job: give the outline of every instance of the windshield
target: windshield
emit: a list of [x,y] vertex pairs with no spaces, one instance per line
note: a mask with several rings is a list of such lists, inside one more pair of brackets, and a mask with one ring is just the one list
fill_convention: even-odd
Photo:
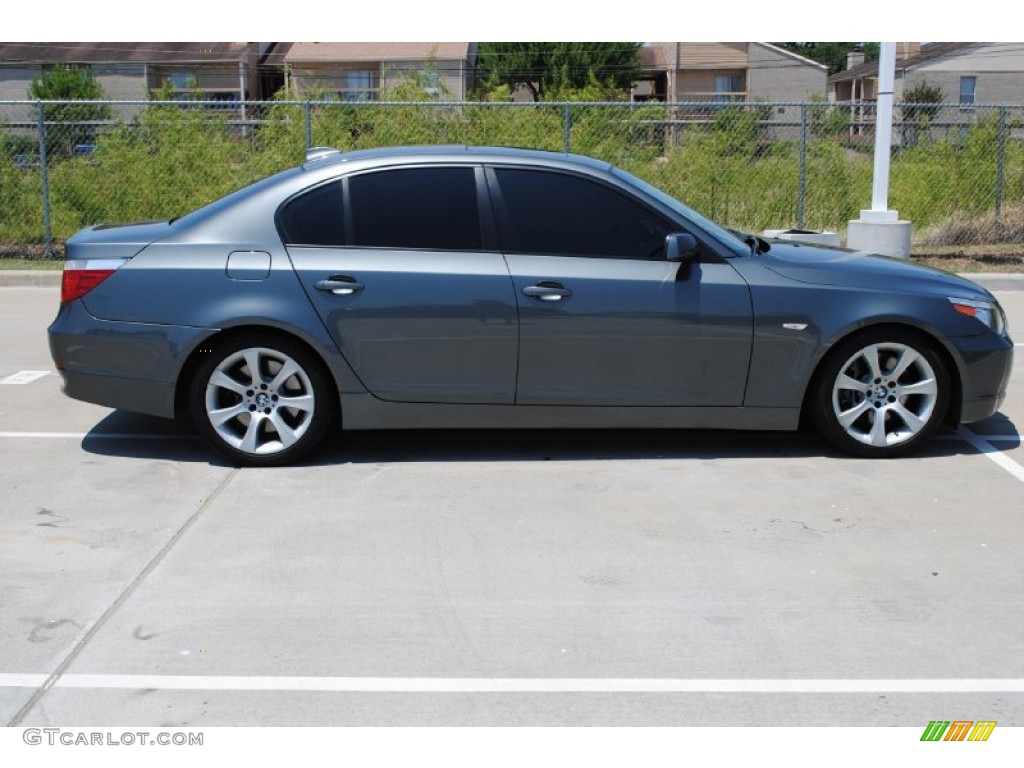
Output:
[[707,232],[727,242],[739,241],[748,244],[748,236],[744,233],[726,229],[707,218],[651,184],[623,170],[613,167],[612,173],[628,183],[636,187],[652,198],[691,221]]

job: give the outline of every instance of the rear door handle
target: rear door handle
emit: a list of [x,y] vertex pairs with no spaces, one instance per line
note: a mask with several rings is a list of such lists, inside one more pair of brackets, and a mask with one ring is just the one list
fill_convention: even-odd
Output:
[[319,290],[331,293],[337,295],[350,295],[362,290],[366,287],[361,283],[356,281],[353,277],[346,275],[335,275],[329,278],[321,280],[315,283],[315,287]]
[[557,282],[549,281],[543,281],[535,285],[524,287],[522,291],[524,295],[546,301],[559,301],[563,298],[568,297],[572,295],[572,291],[566,288]]

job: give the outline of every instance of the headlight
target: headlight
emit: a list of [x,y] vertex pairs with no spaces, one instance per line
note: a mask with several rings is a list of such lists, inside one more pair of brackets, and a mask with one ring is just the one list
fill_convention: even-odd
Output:
[[999,335],[1006,335],[1006,320],[1002,309],[997,303],[973,299],[968,299],[952,297],[947,297],[954,311],[966,316],[974,318]]

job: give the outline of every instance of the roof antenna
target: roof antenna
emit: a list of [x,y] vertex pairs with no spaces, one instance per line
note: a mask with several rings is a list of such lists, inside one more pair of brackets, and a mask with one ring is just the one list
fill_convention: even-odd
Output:
[[328,147],[313,147],[306,150],[305,156],[306,162],[309,162],[333,155],[342,154],[341,150]]

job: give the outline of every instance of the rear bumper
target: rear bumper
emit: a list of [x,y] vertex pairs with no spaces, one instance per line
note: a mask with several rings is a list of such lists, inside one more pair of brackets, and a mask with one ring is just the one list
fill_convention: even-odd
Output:
[[63,390],[69,397],[100,405],[164,417],[174,417],[175,387],[182,365],[196,345],[213,333],[215,329],[102,320],[91,315],[80,300],[62,305],[48,332],[51,355],[64,382]]
[[71,398],[99,405],[162,417],[170,418],[174,417],[174,401],[175,387],[173,383],[131,379],[116,376],[63,370],[59,372],[63,380],[62,391]]

